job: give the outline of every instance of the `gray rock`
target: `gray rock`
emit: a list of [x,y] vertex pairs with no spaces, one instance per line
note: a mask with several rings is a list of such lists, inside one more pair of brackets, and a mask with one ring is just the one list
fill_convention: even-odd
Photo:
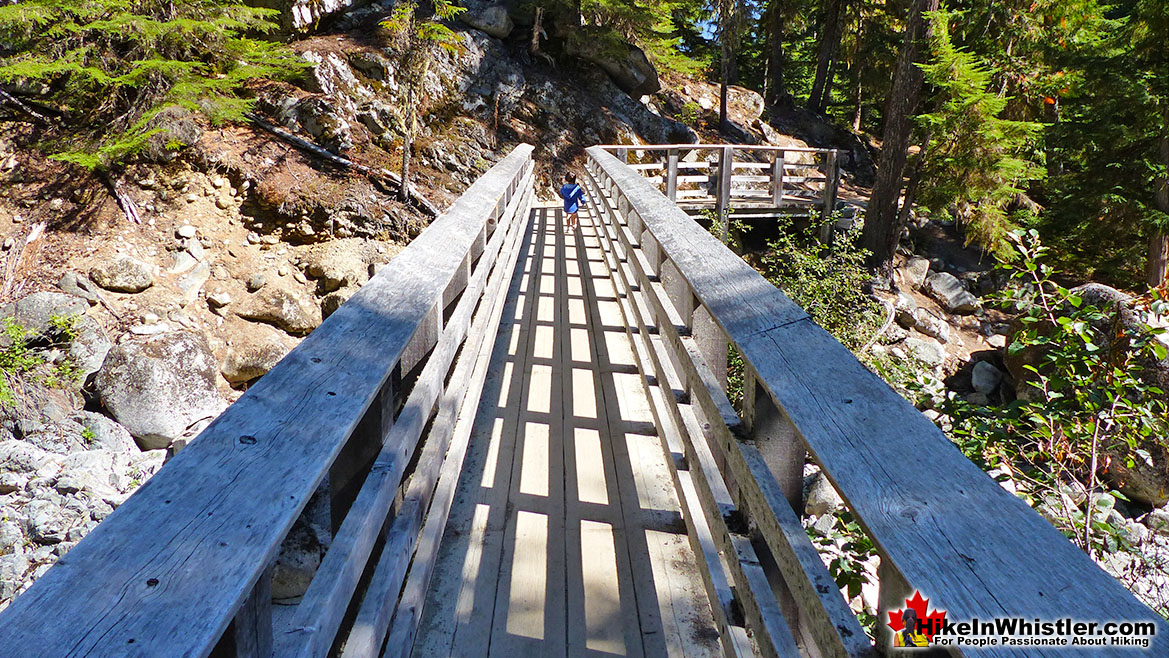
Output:
[[234,384],[249,381],[262,376],[274,367],[292,348],[291,341],[279,331],[261,325],[254,330],[242,335],[234,340],[227,350],[221,369],[221,373],[227,381]]
[[229,305],[232,300],[230,296],[227,292],[219,292],[208,295],[207,299],[211,307],[216,308],[220,308]]
[[1151,511],[1143,520],[1144,525],[1155,533],[1160,535],[1169,536],[1169,510],[1163,508],[1159,508]]
[[267,282],[265,275],[260,272],[254,272],[247,280],[245,284],[246,289],[250,292],[256,292],[265,286]]
[[459,16],[459,20],[472,27],[480,30],[491,36],[501,39],[506,38],[514,28],[514,24],[505,5],[491,5],[482,9],[477,10],[471,9]]
[[183,436],[190,428],[219,414],[226,405],[216,390],[217,365],[203,336],[192,332],[176,331],[147,338],[128,341],[111,349],[95,380],[95,388],[101,402],[116,420],[128,430],[142,448],[148,450],[164,448],[172,441]]
[[330,293],[321,300],[322,318],[327,318],[341,307],[352,295],[354,291],[350,290],[341,290]]
[[50,329],[52,318],[64,318],[80,316],[88,310],[89,304],[86,299],[70,294],[55,292],[38,292],[27,295],[14,303],[5,305],[0,311],[0,317],[12,317],[15,322],[26,329],[33,336],[41,334]]
[[73,272],[66,272],[59,281],[58,286],[62,291],[68,294],[83,298],[91,305],[95,305],[100,302],[99,296],[92,288],[92,284],[86,279]]
[[899,325],[907,329],[912,329],[916,323],[915,312],[918,308],[917,302],[910,296],[904,293],[898,293],[896,299],[894,306],[896,316],[896,320]]
[[201,262],[192,270],[177,281],[176,285],[182,293],[182,303],[184,306],[193,302],[197,299],[199,292],[210,277],[211,273],[210,265],[206,262]]
[[591,39],[587,37],[572,41],[569,52],[594,64],[606,72],[616,85],[635,99],[655,93],[661,89],[657,71],[642,49],[627,43],[620,44],[625,50],[624,55],[614,50],[609,42],[603,39]]
[[176,230],[176,235],[181,238],[194,238],[197,234],[197,228],[191,225],[183,225]]
[[90,277],[95,283],[105,289],[118,292],[135,293],[140,292],[150,287],[154,283],[152,267],[148,264],[125,255],[122,255],[112,262],[97,266],[91,270]]
[[807,499],[805,503],[805,513],[810,516],[819,516],[835,512],[844,508],[844,502],[823,473],[819,473],[814,477],[808,492]]
[[[6,471],[0,471],[0,495],[3,495],[24,490],[30,479],[28,475]],[[0,538],[0,546],[5,546],[2,536]]]
[[28,475],[30,477],[38,477],[42,478],[55,476],[61,468],[62,457],[49,452],[24,441],[9,439],[0,442],[0,470]]
[[296,522],[281,546],[281,550],[274,566],[271,583],[271,593],[273,601],[289,601],[304,595],[321,562],[323,547],[317,535],[302,517]]
[[82,381],[100,368],[112,344],[101,325],[95,319],[88,316],[81,316],[74,324],[75,339],[69,343],[69,355],[78,368]]
[[927,338],[910,337],[904,341],[905,347],[910,354],[926,364],[934,367],[942,365],[945,359],[945,352],[943,346],[935,340]]
[[79,411],[71,419],[90,431],[85,434],[88,449],[102,449],[114,452],[133,453],[138,453],[139,449],[127,429],[111,419],[101,414],[87,411]]
[[66,540],[68,532],[73,527],[82,523],[84,519],[81,514],[73,510],[60,506],[49,500],[43,499],[34,499],[25,508],[25,513],[28,518],[28,536],[39,544],[55,544]]
[[268,287],[239,303],[236,309],[236,314],[245,319],[273,324],[293,335],[307,334],[321,323],[320,309],[309,301],[303,293],[284,289],[273,286]]
[[971,386],[977,392],[989,395],[996,391],[1003,377],[1003,373],[993,365],[986,361],[980,361],[973,366],[971,373]]
[[958,314],[969,314],[979,310],[979,302],[962,284],[959,280],[952,275],[944,272],[939,272],[927,277],[925,284],[925,289],[928,294],[940,303],[947,312]]
[[918,256],[912,256],[900,271],[905,284],[915,289],[920,289],[926,281],[930,268],[930,261],[924,257]]
[[68,419],[63,419],[42,424],[33,431],[25,434],[23,438],[27,443],[49,452],[65,455],[78,450],[84,450],[88,448],[88,442],[84,435],[85,427],[75,421]]
[[918,308],[914,314],[914,327],[921,333],[936,339],[942,343],[948,343],[950,339],[950,326],[943,320],[935,316],[923,308]]

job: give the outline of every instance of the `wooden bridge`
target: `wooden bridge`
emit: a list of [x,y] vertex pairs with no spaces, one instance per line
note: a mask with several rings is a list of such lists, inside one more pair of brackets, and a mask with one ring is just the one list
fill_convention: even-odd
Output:
[[[599,146],[589,149],[585,185],[591,201],[577,233],[564,234],[559,211],[534,201],[532,147],[520,146],[482,177],[435,223],[0,615],[0,656],[296,656],[873,656],[890,646],[886,617],[917,589],[953,621],[1002,617],[1148,622],[1156,633],[1145,652],[1105,645],[1075,655],[1169,655],[1167,625],[1028,507],[967,461],[937,428],[636,171]],[[801,526],[803,468],[808,459],[820,465],[880,554],[878,638],[867,637]],[[273,605],[269,584],[281,545],[313,499],[326,501],[333,536],[311,583],[297,605]],[[732,346],[745,365],[739,407],[728,396],[728,351]],[[952,655],[1035,656],[1061,653],[1053,648],[951,650]]]

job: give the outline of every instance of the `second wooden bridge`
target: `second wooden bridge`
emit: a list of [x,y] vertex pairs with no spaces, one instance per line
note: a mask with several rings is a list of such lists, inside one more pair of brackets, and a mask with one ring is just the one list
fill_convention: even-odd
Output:
[[[599,146],[589,149],[585,185],[591,200],[578,233],[564,234],[559,210],[534,201],[532,147],[520,146],[473,185],[455,205],[0,615],[0,656],[233,656],[245,657],[497,656],[875,656],[892,650],[888,616],[919,590],[954,621],[998,618],[1099,620],[1144,624],[1147,649],[1101,645],[1082,656],[1169,655],[1169,627],[1027,506],[972,465],[934,426],[639,172]],[[801,524],[803,467],[810,461],[820,466],[880,555],[880,617],[871,640],[844,599]],[[272,605],[272,568],[296,521],[314,501],[324,501],[332,537],[307,591],[296,605]],[[983,649],[952,648],[950,655],[1062,656],[1059,648],[995,646]],[[727,387],[741,380],[742,404],[732,405]],[[744,365],[732,378],[730,348]]]

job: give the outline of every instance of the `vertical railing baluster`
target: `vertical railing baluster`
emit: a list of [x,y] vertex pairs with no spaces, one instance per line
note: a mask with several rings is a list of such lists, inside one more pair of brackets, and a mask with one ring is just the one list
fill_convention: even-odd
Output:
[[677,195],[677,183],[679,156],[679,149],[669,149],[666,160],[666,194],[671,201],[676,201]]
[[820,239],[822,243],[829,244],[832,236],[832,216],[835,210],[838,181],[837,150],[830,150],[824,153],[823,170],[825,174],[825,180],[823,194],[823,206],[820,230]]
[[776,154],[772,163],[770,185],[773,205],[778,209],[782,206],[784,191],[784,180],[786,160],[786,152],[780,149]]
[[716,192],[716,214],[721,226],[721,238],[724,243],[729,239],[729,220],[730,200],[732,185],[734,146],[722,146],[720,152],[719,167]]

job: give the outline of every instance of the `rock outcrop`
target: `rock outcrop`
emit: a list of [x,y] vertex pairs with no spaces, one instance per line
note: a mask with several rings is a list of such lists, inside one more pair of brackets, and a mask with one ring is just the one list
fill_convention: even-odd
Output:
[[175,331],[128,341],[111,349],[96,376],[95,388],[102,404],[121,425],[125,426],[141,447],[148,450],[164,448],[180,437],[191,436],[227,406],[215,388],[219,369],[205,339],[200,334],[184,331]]

